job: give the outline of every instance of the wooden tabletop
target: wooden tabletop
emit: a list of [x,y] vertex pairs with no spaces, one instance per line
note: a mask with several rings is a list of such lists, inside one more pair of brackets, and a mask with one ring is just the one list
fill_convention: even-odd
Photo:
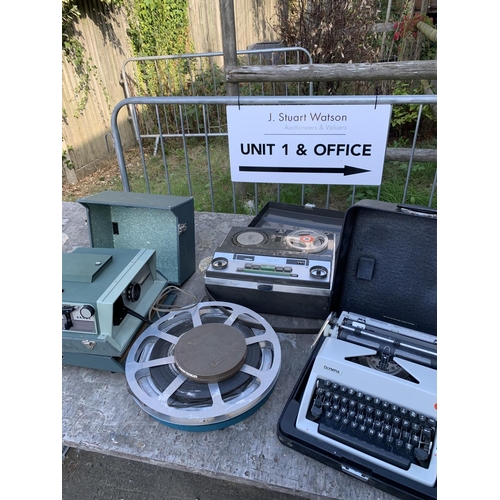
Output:
[[[175,429],[155,420],[139,407],[129,392],[124,374],[71,366],[62,366],[62,445],[217,478],[288,493],[311,499],[374,500],[395,500],[391,496],[282,445],[277,438],[278,419],[309,355],[314,334],[286,333],[295,332],[302,328],[309,331],[320,328],[323,321],[261,314],[276,328],[281,348],[281,367],[277,382],[269,398],[261,408],[240,422],[220,430],[205,432],[192,432]],[[181,286],[202,301],[206,299],[204,289],[204,271],[215,250],[231,227],[248,225],[253,216],[197,212],[195,216],[196,272]],[[62,206],[63,253],[80,246],[90,246],[84,206],[65,202]],[[186,305],[193,299],[180,293],[175,304]]]

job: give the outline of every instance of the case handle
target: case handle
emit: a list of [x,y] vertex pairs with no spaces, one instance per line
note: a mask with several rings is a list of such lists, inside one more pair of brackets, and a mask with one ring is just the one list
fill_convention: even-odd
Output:
[[397,207],[403,212],[413,215],[417,216],[433,218],[437,218],[437,210],[435,209],[423,206],[410,205],[402,204],[398,204]]

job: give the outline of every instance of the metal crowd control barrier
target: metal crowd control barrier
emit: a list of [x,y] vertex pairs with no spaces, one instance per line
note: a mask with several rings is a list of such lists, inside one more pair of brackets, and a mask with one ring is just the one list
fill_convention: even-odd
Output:
[[[183,96],[133,97],[122,100],[112,111],[111,126],[124,191],[131,191],[128,172],[118,126],[118,114],[122,108],[128,107],[132,110],[134,123],[139,124],[137,106],[142,110],[146,107],[153,109],[156,117],[157,133],[161,154],[162,171],[166,184],[166,194],[180,195],[171,191],[170,178],[173,172],[169,162],[169,156],[183,154],[185,166],[185,183],[188,187],[190,196],[196,197],[192,187],[192,178],[190,170],[191,157],[186,133],[183,128],[179,138],[164,133],[161,110],[170,107],[182,107],[189,112],[194,107],[201,111],[203,118],[203,126],[196,140],[204,142],[206,158],[207,180],[211,203],[211,211],[228,212],[215,207],[214,194],[214,186],[219,184],[213,178],[210,140],[213,136],[207,123],[207,118],[213,111],[214,107],[225,110],[226,105],[250,106],[255,105],[346,105],[389,104],[395,106],[418,105],[418,115],[412,139],[407,137],[407,142],[411,144],[409,161],[406,166],[406,179],[403,183],[401,199],[391,201],[399,203],[412,203],[408,198],[408,190],[413,174],[417,175],[419,169],[413,168],[418,151],[416,147],[423,107],[437,105],[437,95],[379,95],[377,96],[196,96]],[[425,150],[431,153],[430,157],[419,161],[436,162],[433,178],[428,184],[428,197],[425,203],[416,204],[432,206],[436,204],[437,166],[436,150]],[[139,149],[145,190],[151,193],[151,186],[143,141],[148,137],[140,133]],[[257,213],[259,204],[258,185],[254,184],[254,203],[249,205],[253,213]],[[231,181],[233,212],[237,214],[237,190],[235,184]],[[340,208],[330,206],[331,186],[326,186],[325,208]],[[351,186],[350,204],[356,201],[356,186]],[[227,138],[227,124],[224,122],[218,135]],[[305,197],[305,186],[302,187],[300,204],[310,203]],[[223,167],[229,175],[229,155],[227,151]],[[381,189],[384,185],[384,179],[373,197],[380,200]],[[281,201],[280,196],[280,185],[276,185],[277,201]],[[391,159],[391,147],[386,152],[386,161]],[[167,148],[167,141],[178,141],[171,147]]]
[[[176,55],[150,56],[129,58],[122,64],[121,79],[126,99],[137,95],[174,96],[224,96],[226,87],[223,69],[223,52],[212,52]],[[301,47],[276,47],[236,51],[240,64],[253,65],[267,65],[312,64],[312,58],[309,52]],[[241,95],[313,95],[313,83],[304,84],[298,83],[256,83],[240,84]],[[171,118],[164,128],[163,134],[168,137],[193,136],[202,136],[202,115],[195,112],[195,116],[187,122],[181,108],[171,110]],[[128,111],[134,127],[136,139],[154,137],[158,147],[158,135],[151,130],[152,127],[148,121],[143,119],[142,127],[135,121],[133,113]],[[212,128],[208,135],[218,135],[222,129],[220,118],[214,115],[211,122]],[[145,92],[143,88],[145,84],[140,83],[141,79],[148,82],[149,91]],[[143,132],[139,136],[139,127]]]

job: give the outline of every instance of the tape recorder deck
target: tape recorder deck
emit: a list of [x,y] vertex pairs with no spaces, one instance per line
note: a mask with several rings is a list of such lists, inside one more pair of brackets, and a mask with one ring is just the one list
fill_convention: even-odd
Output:
[[258,312],[315,318],[325,318],[329,312],[333,278],[337,232],[301,227],[280,225],[275,227],[232,227],[221,245],[217,249],[205,276],[205,283],[207,290],[215,300],[230,300],[250,308]]

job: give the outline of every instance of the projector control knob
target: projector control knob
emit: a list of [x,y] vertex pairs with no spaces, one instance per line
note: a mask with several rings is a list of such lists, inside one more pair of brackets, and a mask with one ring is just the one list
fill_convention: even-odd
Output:
[[90,305],[84,305],[80,310],[80,314],[83,318],[88,319],[90,319],[95,313],[95,309]]

